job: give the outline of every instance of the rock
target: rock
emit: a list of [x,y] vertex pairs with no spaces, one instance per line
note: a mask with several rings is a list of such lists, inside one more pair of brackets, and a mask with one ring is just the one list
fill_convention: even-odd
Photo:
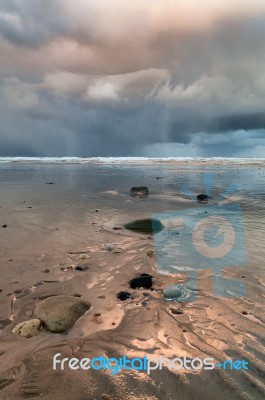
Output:
[[132,187],[130,191],[130,195],[133,197],[145,197],[149,195],[149,191],[148,187],[142,186],[138,187]]
[[212,199],[212,197],[205,194],[201,194],[197,195],[197,201],[202,203],[204,202],[208,202],[208,200]]
[[131,279],[129,282],[130,287],[133,289],[140,288],[149,289],[151,288],[153,283],[152,280],[152,276],[147,274],[142,274],[142,275],[136,278]]
[[153,278],[153,276],[149,274],[145,273],[140,274],[140,277],[148,277]]
[[41,321],[38,319],[30,319],[32,320],[25,321],[18,324],[12,331],[12,333],[17,334],[23,337],[29,338],[37,335],[40,329],[41,325]]
[[154,255],[154,251],[152,250],[148,250],[146,254],[147,254],[148,257],[152,257]]
[[89,266],[85,266],[77,265],[75,268],[75,270],[80,271],[85,271],[89,269]]
[[112,251],[113,249],[113,245],[109,244],[105,244],[102,246],[103,250],[108,251]]
[[56,296],[50,297],[40,302],[35,308],[34,312],[34,316],[42,321],[47,328],[48,329],[53,332],[63,332],[67,330],[72,327],[77,320],[91,308],[91,304],[73,296],[60,295]]
[[7,225],[5,224],[1,226],[3,227],[1,228],[7,228]]
[[170,289],[164,289],[163,292],[164,299],[167,301],[178,301],[176,300],[181,299],[183,294],[180,288],[174,288]]
[[130,293],[126,291],[122,291],[117,294],[117,298],[122,301],[124,301],[130,298],[131,298],[131,293]]
[[177,315],[182,315],[183,313],[181,310],[171,307],[170,310],[171,313]]
[[136,232],[149,234],[152,233],[160,232],[164,228],[162,224],[159,220],[149,218],[145,218],[147,219],[136,220],[126,224],[125,227],[127,229]]
[[101,400],[111,400],[111,397],[109,395],[103,394],[101,398],[103,399]]

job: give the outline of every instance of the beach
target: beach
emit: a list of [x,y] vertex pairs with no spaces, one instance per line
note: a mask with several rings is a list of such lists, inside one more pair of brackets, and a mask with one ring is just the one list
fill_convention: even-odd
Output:
[[[116,158],[44,158],[0,158],[0,252],[1,266],[0,301],[0,399],[7,400],[38,399],[92,400],[110,399],[147,400],[204,399],[259,400],[265,397],[265,331],[264,327],[265,291],[264,243],[265,223],[265,159],[259,159],[184,158],[174,159]],[[233,265],[220,264],[219,270],[225,281],[235,281],[246,288],[241,294],[224,284],[222,295],[212,287],[213,272],[209,266],[202,268],[193,256],[192,243],[186,248],[180,246],[176,249],[171,235],[166,255],[158,238],[166,239],[163,233],[129,231],[124,225],[136,220],[152,219],[154,215],[182,215],[192,221],[193,216],[211,214],[216,208],[223,215],[232,215],[236,223],[242,246],[232,259]],[[53,369],[53,356],[58,353],[67,358],[101,357],[166,357],[213,358],[217,364],[229,359],[246,361],[249,369],[170,370],[167,365],[148,374],[144,371],[123,369],[114,375],[108,370],[89,370]],[[66,331],[54,334],[43,325],[36,336],[28,338],[12,333],[16,325],[33,317],[35,307],[42,301],[55,296],[71,296],[89,303],[91,307]],[[165,295],[167,288],[184,284],[189,273],[194,279],[196,270],[196,288],[191,285],[185,293],[186,298],[167,299]],[[152,288],[131,288],[129,282],[143,273],[152,277]],[[132,196],[129,191],[135,186],[149,187],[148,195]],[[201,193],[210,193],[210,202],[198,204],[196,196]],[[123,301],[117,298],[118,292],[129,292],[131,297]],[[186,244],[188,239],[178,229],[177,234]],[[245,256],[244,263],[240,258],[243,251]],[[230,211],[231,204],[237,212]],[[195,300],[188,298],[193,293]]]

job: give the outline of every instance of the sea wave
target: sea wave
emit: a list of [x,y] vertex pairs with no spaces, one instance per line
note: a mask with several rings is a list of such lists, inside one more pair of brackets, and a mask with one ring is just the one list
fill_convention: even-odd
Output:
[[124,163],[133,164],[150,163],[165,162],[187,162],[191,161],[204,162],[217,162],[221,163],[225,162],[239,164],[254,164],[258,163],[263,164],[265,163],[265,158],[236,158],[214,157],[209,158],[193,157],[169,157],[161,158],[139,157],[87,157],[89,158],[81,157],[0,157],[0,163],[44,163],[67,164],[101,163],[104,164],[120,164]]

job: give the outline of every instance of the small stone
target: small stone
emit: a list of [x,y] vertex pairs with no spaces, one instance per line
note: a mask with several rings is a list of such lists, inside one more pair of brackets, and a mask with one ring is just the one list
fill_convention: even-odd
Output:
[[147,219],[137,220],[133,221],[126,224],[125,223],[125,228],[132,231],[139,233],[146,233],[146,234],[159,232],[163,230],[164,227],[160,221],[156,219],[146,218]]
[[141,287],[145,289],[150,289],[152,286],[152,278],[150,275],[146,274],[142,274],[140,277],[134,278],[129,281],[129,284],[132,289],[141,288]]
[[45,273],[49,273],[51,271],[48,269],[46,269],[41,272]]
[[112,251],[113,250],[113,246],[110,244],[104,244],[103,247],[104,250],[108,251]]
[[148,257],[152,257],[154,255],[154,251],[152,250],[148,250],[146,254],[147,254]]
[[28,338],[32,337],[37,335],[40,329],[41,325],[41,321],[38,319],[30,319],[32,320],[25,321],[18,324],[12,331],[12,333],[17,334],[23,337]]
[[148,187],[142,186],[138,187],[132,187],[130,191],[130,195],[133,197],[145,197],[149,195],[149,191]]
[[89,269],[89,267],[87,266],[81,266],[79,265],[75,267],[75,270],[80,271],[85,271]]
[[182,298],[182,293],[181,289],[177,288],[174,288],[170,289],[166,289],[162,290],[163,295],[165,300],[168,301],[176,301],[181,298]]
[[7,228],[7,225],[5,224],[1,226],[3,227],[1,228]]
[[182,315],[183,313],[183,312],[175,308],[171,307],[170,310],[172,314],[177,315]]
[[122,291],[117,294],[117,298],[122,301],[124,301],[130,298],[131,298],[131,293],[130,293],[126,291]]
[[201,203],[207,203],[208,201],[208,200],[212,199],[212,197],[208,195],[204,194],[200,194],[198,195],[197,196],[197,201]]

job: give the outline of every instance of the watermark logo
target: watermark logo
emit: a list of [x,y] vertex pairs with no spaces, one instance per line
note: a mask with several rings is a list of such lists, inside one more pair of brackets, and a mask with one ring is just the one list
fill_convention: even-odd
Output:
[[[154,234],[154,241],[157,265],[160,273],[165,274],[186,273],[186,284],[177,284],[164,291],[166,300],[182,301],[193,301],[197,298],[198,284],[198,271],[210,269],[212,273],[212,294],[217,297],[244,296],[246,291],[242,283],[236,280],[223,279],[223,270],[227,268],[244,266],[247,262],[247,257],[242,212],[240,204],[234,203],[210,203],[205,204],[198,204],[194,207],[154,214],[152,219],[159,220],[163,225],[165,229]],[[205,174],[205,193],[210,196],[211,192],[212,178],[211,174]],[[234,191],[236,187],[232,186],[221,196],[225,198]],[[190,196],[191,192],[184,188],[184,193]]]
[[222,362],[215,362],[214,358],[208,357],[202,359],[198,357],[194,358],[190,358],[185,356],[173,358],[166,358],[162,356],[158,357],[148,357],[146,354],[143,358],[137,357],[130,359],[125,356],[118,358],[109,358],[102,356],[90,359],[86,358],[79,359],[77,358],[62,358],[61,353],[56,353],[53,358],[53,370],[64,370],[68,368],[72,370],[83,370],[87,371],[91,369],[96,371],[101,370],[110,370],[112,376],[123,370],[128,370],[145,371],[149,376],[153,370],[162,370],[163,366],[167,367],[170,370],[176,370],[174,371],[184,370],[191,371],[220,369],[227,370],[248,370],[248,362],[244,360],[226,360]]

